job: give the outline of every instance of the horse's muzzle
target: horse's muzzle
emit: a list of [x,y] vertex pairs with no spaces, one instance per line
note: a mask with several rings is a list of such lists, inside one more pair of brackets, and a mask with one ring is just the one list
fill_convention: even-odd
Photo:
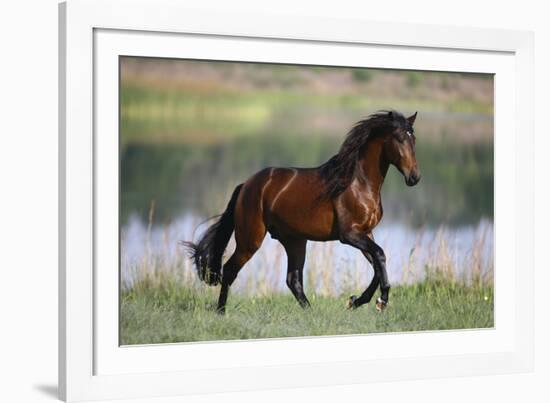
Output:
[[420,174],[416,173],[412,173],[407,177],[406,177],[405,181],[408,186],[413,186],[417,184],[420,180],[421,178]]

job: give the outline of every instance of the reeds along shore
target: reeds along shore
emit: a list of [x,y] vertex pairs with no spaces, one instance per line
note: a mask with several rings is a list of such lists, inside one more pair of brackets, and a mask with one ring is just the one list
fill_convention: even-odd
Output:
[[[384,236],[379,242],[386,249],[390,279],[394,285],[413,284],[428,280],[471,287],[482,286],[492,286],[494,278],[492,223],[484,222],[478,225],[467,239],[455,239],[460,236],[444,226],[436,230],[420,229],[410,231],[415,237],[403,242],[392,242],[392,237],[402,238],[401,230],[390,228],[383,230]],[[201,221],[195,217],[170,225],[154,227],[154,203],[151,203],[148,225],[141,231],[142,246],[134,237],[132,254],[126,249],[128,232],[121,230],[121,269],[122,289],[127,290],[140,286],[145,281],[149,287],[167,280],[191,289],[200,289],[206,286],[199,282],[194,269],[179,241],[191,239],[207,224],[200,226]],[[359,252],[336,242],[309,242],[304,274],[307,292],[329,297],[358,291],[365,287],[372,276],[372,268]],[[286,256],[283,247],[268,235],[262,246],[241,272],[231,292],[247,295],[262,296],[285,292]],[[225,258],[229,257],[234,247],[233,239],[225,252]],[[461,243],[460,248],[455,245]]]

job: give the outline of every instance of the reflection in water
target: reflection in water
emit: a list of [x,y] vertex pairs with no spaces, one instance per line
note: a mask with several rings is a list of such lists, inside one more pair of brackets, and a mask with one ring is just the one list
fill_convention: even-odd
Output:
[[[329,159],[338,149],[342,138],[295,136],[285,137],[280,134],[267,134],[248,139],[241,139],[208,145],[134,145],[125,147],[121,155],[121,221],[123,226],[132,214],[138,214],[143,220],[147,220],[151,201],[155,201],[155,223],[166,223],[183,214],[190,213],[206,217],[218,214],[224,209],[234,187],[261,169],[271,166],[288,166],[315,167]],[[415,226],[423,225],[438,226],[444,223],[451,225],[475,225],[481,218],[493,216],[493,156],[492,143],[458,144],[449,142],[434,144],[418,140],[416,153],[423,179],[415,189],[406,188],[401,174],[392,167],[389,171],[382,192],[385,216]]]
[[[389,277],[392,284],[415,282],[422,279],[434,268],[458,279],[475,275],[493,276],[493,222],[482,219],[478,224],[454,228],[424,229],[411,229],[402,224],[394,223],[381,224],[374,232],[376,240],[386,251]],[[178,242],[197,238],[207,225],[199,225],[203,220],[197,216],[186,215],[167,225],[150,227],[136,216],[130,217],[121,234],[121,275],[123,288],[131,286],[136,279],[153,272],[168,271],[191,284],[196,283],[196,274]],[[360,252],[353,248],[337,242],[309,242],[304,275],[307,289],[314,287],[318,293],[336,295],[349,290],[362,290],[372,277],[372,270]],[[257,294],[285,290],[286,256],[281,245],[267,235],[261,248],[244,267],[232,288],[236,292]],[[226,252],[227,259],[235,245],[232,239]]]

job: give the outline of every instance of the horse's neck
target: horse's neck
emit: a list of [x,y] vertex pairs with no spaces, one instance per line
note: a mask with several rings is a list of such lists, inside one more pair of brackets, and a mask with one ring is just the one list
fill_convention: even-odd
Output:
[[380,192],[389,167],[389,164],[383,154],[383,141],[376,139],[371,142],[368,145],[362,158],[359,165],[360,168],[358,173],[360,176],[366,187],[366,191],[372,194],[376,199],[380,199]]

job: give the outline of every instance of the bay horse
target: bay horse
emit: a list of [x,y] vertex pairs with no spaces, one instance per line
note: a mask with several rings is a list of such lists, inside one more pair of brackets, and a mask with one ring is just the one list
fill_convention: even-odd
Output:
[[[260,247],[267,232],[281,243],[287,254],[287,270],[286,283],[302,308],[310,305],[304,292],[303,273],[307,241],[339,241],[359,249],[374,268],[374,276],[370,284],[360,296],[351,295],[347,303],[348,308],[353,309],[369,302],[379,285],[381,293],[376,303],[376,310],[381,311],[388,305],[390,288],[386,268],[386,258],[383,249],[375,242],[372,232],[383,216],[381,188],[390,165],[394,165],[403,174],[406,185],[413,186],[421,180],[415,153],[415,137],[413,127],[417,113],[407,118],[397,111],[379,111],[356,123],[348,133],[338,153],[317,168],[272,167],[263,169],[235,188],[226,209],[204,233],[197,243],[185,242],[200,279],[210,285],[222,284],[216,311],[224,314],[229,289],[241,269]],[[222,256],[233,232],[235,232],[236,248],[229,260],[222,266]]]

